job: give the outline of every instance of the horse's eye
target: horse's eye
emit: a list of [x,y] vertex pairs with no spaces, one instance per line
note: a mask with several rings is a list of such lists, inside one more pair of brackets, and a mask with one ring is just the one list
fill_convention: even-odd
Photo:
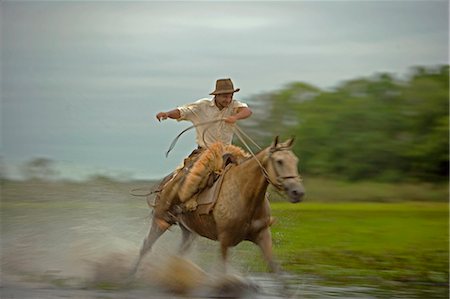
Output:
[[276,163],[280,166],[284,165],[283,164],[283,161],[281,160],[276,160]]

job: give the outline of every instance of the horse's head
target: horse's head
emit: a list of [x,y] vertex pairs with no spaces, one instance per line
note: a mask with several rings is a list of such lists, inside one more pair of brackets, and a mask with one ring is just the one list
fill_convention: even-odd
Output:
[[303,186],[302,181],[297,169],[298,159],[292,151],[291,149],[294,139],[294,137],[283,143],[278,143],[278,135],[269,149],[267,168],[269,182],[279,189],[285,191],[292,203],[297,203],[301,201],[305,191]]

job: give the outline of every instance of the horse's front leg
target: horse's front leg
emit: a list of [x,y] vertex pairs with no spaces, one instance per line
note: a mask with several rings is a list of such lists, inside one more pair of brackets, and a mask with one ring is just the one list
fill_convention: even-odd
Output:
[[281,290],[283,298],[287,297],[291,298],[292,296],[288,294],[289,292],[289,284],[283,274],[282,276],[281,268],[278,263],[274,260],[273,256],[272,245],[272,239],[270,230],[269,226],[260,232],[255,242],[259,246],[262,251],[264,257],[270,269],[275,275],[275,277],[282,286],[282,290]]
[[221,253],[222,261],[222,265],[221,263],[223,273],[225,274],[227,271],[227,267],[228,251],[229,247],[230,247],[228,238],[227,237],[225,233],[219,235],[218,240],[220,244]]
[[158,223],[158,219],[157,217],[153,217],[151,227],[149,232],[146,238],[144,239],[143,244],[141,248],[139,256],[136,261],[130,273],[130,276],[134,275],[137,271],[140,264],[140,263],[147,252],[151,249],[153,245],[156,241],[168,228],[168,226],[162,225]]
[[277,273],[280,271],[280,267],[278,263],[274,260],[273,256],[272,243],[272,239],[270,229],[267,227],[260,232],[255,242],[260,248],[262,252],[263,256],[269,267],[271,272]]
[[221,247],[222,265],[222,270],[225,275],[227,272],[227,266],[228,250],[229,246],[224,244],[221,241]]

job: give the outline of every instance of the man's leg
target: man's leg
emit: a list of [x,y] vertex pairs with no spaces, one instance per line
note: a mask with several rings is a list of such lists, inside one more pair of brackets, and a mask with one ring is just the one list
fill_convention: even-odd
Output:
[[165,178],[161,183],[159,187],[160,192],[156,195],[154,209],[154,220],[157,225],[162,229],[166,229],[170,226],[176,222],[176,220],[171,210],[173,206],[176,202],[176,198],[177,194],[176,191],[178,188],[178,184],[181,178],[180,170],[178,169],[170,175]]
[[183,182],[184,176],[204,149],[195,149],[183,162],[183,164],[177,167],[177,169],[163,179],[158,187],[159,191],[155,199],[154,214],[156,224],[162,229],[169,227],[176,222],[174,215],[178,212],[171,211],[173,206],[178,202],[178,189]]

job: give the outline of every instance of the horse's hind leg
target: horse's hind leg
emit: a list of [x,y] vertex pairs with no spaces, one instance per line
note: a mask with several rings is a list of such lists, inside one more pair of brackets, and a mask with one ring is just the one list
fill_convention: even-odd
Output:
[[139,256],[136,261],[130,273],[130,275],[134,275],[137,271],[140,264],[140,263],[147,252],[151,249],[153,245],[156,241],[168,228],[168,226],[163,226],[158,224],[158,220],[155,216],[153,218],[150,230],[146,238],[144,239],[143,244],[141,248]]
[[196,234],[192,233],[190,230],[180,223],[179,225],[182,231],[182,240],[180,245],[179,252],[180,255],[184,255],[190,248],[196,236]]

